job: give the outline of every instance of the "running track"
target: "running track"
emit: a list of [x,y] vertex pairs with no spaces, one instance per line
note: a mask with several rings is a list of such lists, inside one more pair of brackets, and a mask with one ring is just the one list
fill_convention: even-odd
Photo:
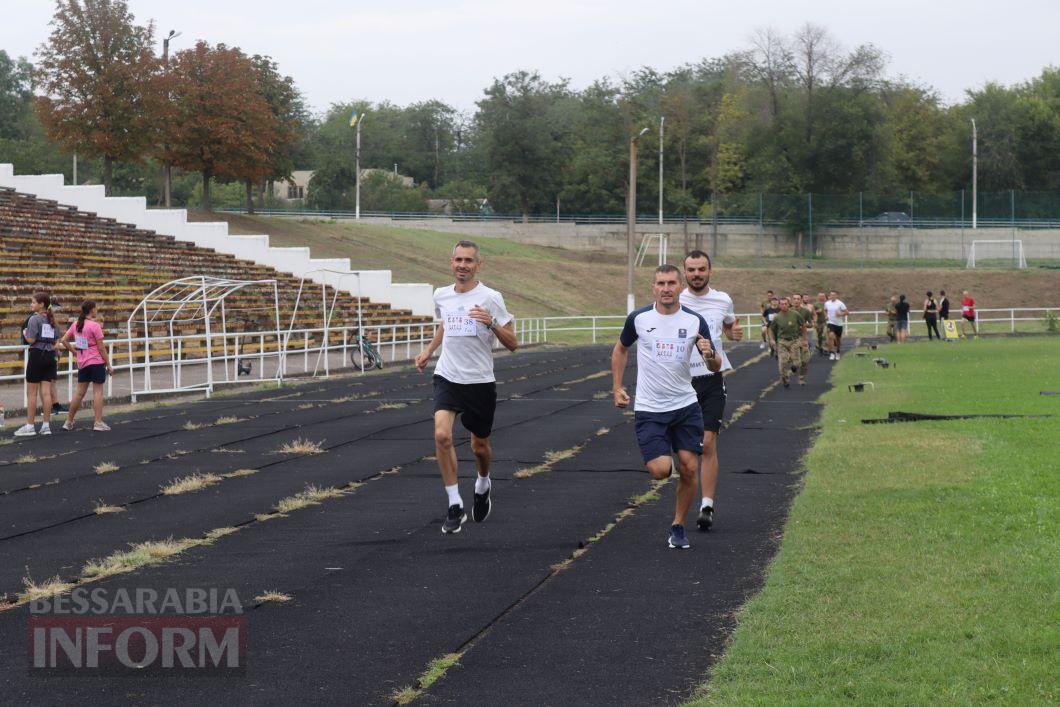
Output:
[[[459,664],[419,696],[422,704],[673,704],[686,699],[724,649],[737,609],[759,588],[799,482],[799,458],[810,442],[830,364],[814,357],[807,387],[773,388],[777,367],[751,343],[732,347],[727,416],[739,415],[723,433],[715,530],[701,535],[690,526],[691,551],[677,552],[665,547],[676,483],[663,485],[659,497],[630,509],[630,499],[652,488],[635,447],[630,416],[612,407],[608,347],[548,348],[496,359],[499,402],[494,436],[494,510],[489,520],[450,537],[439,532],[446,505],[433,455],[430,377],[406,369],[370,376],[319,381],[112,417],[113,432],[105,435],[79,430],[0,446],[0,597],[15,598],[25,577],[76,580],[85,562],[145,540],[201,537],[213,528],[236,527],[240,530],[164,563],[88,585],[133,588],[234,587],[247,610],[248,669],[236,676],[53,677],[28,672],[26,665],[26,605],[0,611],[0,693],[7,704],[74,701],[155,703],[290,704],[295,701],[386,705],[396,690],[415,684],[432,659],[460,652]],[[309,486],[351,486],[343,496],[276,518],[256,520],[278,501]],[[239,469],[255,470],[197,492],[172,496],[159,495],[160,485],[195,472],[225,473]],[[466,433],[457,424],[462,493],[469,504],[473,464]],[[308,457],[277,454],[283,444],[300,438],[319,442],[326,452]],[[573,452],[529,478],[514,478],[514,471],[540,465],[561,449]],[[258,604],[252,599],[268,589],[289,593],[291,602]],[[92,513],[99,499],[127,510],[107,516]],[[103,461],[119,470],[99,475],[92,468]],[[29,452],[39,461],[16,463]],[[217,425],[224,416],[241,421]]]

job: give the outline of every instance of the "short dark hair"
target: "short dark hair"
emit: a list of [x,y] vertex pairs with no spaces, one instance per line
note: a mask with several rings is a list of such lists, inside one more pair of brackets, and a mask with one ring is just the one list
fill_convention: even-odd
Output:
[[656,275],[663,273],[675,273],[680,277],[680,270],[675,266],[671,264],[664,264],[657,267],[654,272],[653,277],[653,283]]
[[766,294],[773,294],[774,292],[774,291],[770,289],[771,290],[767,290]]
[[474,249],[475,253],[476,261],[478,259],[480,250],[479,246],[475,243],[469,240],[459,240],[454,246],[452,252],[454,255],[457,248],[469,248]]
[[712,262],[710,256],[706,252],[696,249],[691,251],[686,255],[684,260],[687,261],[688,259],[699,258],[705,258],[708,263],[708,269],[712,269]]

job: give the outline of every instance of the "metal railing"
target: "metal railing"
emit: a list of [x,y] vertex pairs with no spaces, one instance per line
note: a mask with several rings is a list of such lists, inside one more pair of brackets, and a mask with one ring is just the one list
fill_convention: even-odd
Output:
[[[587,340],[595,343],[614,340],[624,324],[626,315],[586,315],[576,316],[521,318],[518,332],[520,344],[546,343],[550,341],[568,343],[572,340]],[[1025,323],[1035,322],[1048,323],[1051,314],[1055,317],[1060,317],[1060,308],[1001,308],[997,309],[977,309],[977,322],[982,329],[986,324],[991,332],[999,328],[1014,333],[1021,328],[1039,330],[1034,327],[1024,327]],[[888,323],[885,311],[850,311],[845,326],[849,334],[879,336],[885,333]],[[753,337],[751,330],[760,326],[762,318],[759,313],[744,313],[735,315],[745,330],[745,337]],[[911,325],[915,314],[910,312]],[[961,319],[959,313],[951,319]]]
[[[216,386],[248,382],[281,381],[288,376],[330,376],[333,369],[351,369],[358,346],[358,332],[373,346],[384,361],[409,360],[424,349],[434,335],[435,322],[354,327],[304,328],[281,333],[281,341],[276,340],[276,331],[215,334],[210,338],[221,341],[210,358],[201,355],[205,334],[192,334],[175,336],[176,348],[158,351],[159,343],[143,337],[106,339],[105,343],[115,374],[107,379],[106,397],[113,397],[117,376],[128,377],[128,392],[135,400],[137,395],[201,391],[207,394]],[[613,341],[624,324],[626,315],[588,315],[576,316],[518,318],[515,324],[517,339],[522,346],[543,343],[594,343]],[[1060,307],[977,309],[977,321],[981,330],[1016,332],[1022,330],[1044,331],[1050,318],[1060,317]],[[883,311],[851,311],[847,318],[847,332],[856,335],[882,335],[888,324]],[[72,397],[77,373],[73,356],[67,356],[58,377],[65,378],[68,396]],[[755,340],[756,329],[761,323],[761,314],[745,313],[736,315],[747,332],[746,339]],[[29,401],[23,371],[0,375],[0,384],[22,382],[23,406]],[[22,345],[0,346],[0,354],[18,353],[28,363],[29,347]],[[257,364],[257,376],[240,377],[239,363],[249,361]],[[173,387],[153,387],[152,382],[157,372],[168,373]],[[256,350],[245,354],[243,344],[256,344]],[[204,377],[185,386],[186,376]],[[134,386],[138,375],[145,384],[140,391]],[[116,349],[125,362],[114,365]],[[266,364],[271,362],[274,371],[266,376]],[[360,356],[360,371],[364,373],[364,357]],[[212,369],[209,377],[202,371],[209,365]],[[221,367],[217,375],[212,374],[213,367]]]

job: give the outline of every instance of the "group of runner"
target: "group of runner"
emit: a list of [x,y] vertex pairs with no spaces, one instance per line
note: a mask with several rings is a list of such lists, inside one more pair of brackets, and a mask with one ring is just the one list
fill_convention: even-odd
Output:
[[[28,347],[25,372],[27,387],[27,422],[13,433],[18,437],[52,435],[51,414],[61,412],[56,383],[60,350],[75,354],[78,371],[78,386],[69,407],[63,429],[72,431],[75,418],[90,384],[94,384],[93,407],[95,415],[94,431],[107,431],[111,428],[103,421],[103,387],[108,373],[112,371],[103,342],[104,336],[95,302],[87,300],[82,303],[79,315],[63,334],[56,319],[51,294],[42,291],[33,294],[31,300],[32,311],[22,326],[22,343]],[[41,403],[42,420],[39,431],[36,424],[38,397]]]
[[783,386],[788,387],[790,374],[798,374],[800,384],[804,384],[815,339],[818,356],[828,356],[833,362],[840,359],[845,320],[849,312],[835,290],[818,293],[815,300],[808,294],[793,293],[779,298],[770,289],[761,303],[762,320],[760,349],[769,349],[770,355],[778,359],[778,368]]
[[[717,444],[726,398],[723,374],[732,368],[722,348],[721,337],[740,342],[743,336],[730,296],[710,287],[711,263],[709,255],[696,249],[685,258],[683,273],[674,265],[662,265],[653,273],[653,303],[629,314],[611,356],[614,405],[625,409],[633,401],[636,438],[645,467],[653,479],[660,480],[678,474],[676,507],[667,542],[670,548],[683,549],[690,546],[683,524],[696,502],[697,479],[700,494],[697,527],[707,531],[713,524],[718,467]],[[434,374],[434,438],[437,461],[447,497],[447,509],[441,532],[449,534],[459,533],[468,516],[459,489],[453,429],[457,416],[469,432],[477,470],[471,513],[472,521],[483,522],[490,516],[493,503],[489,472],[492,453],[490,440],[497,400],[492,348],[496,341],[513,353],[518,347],[511,314],[507,311],[502,295],[476,279],[483,262],[478,246],[467,240],[455,244],[450,260],[455,284],[434,291],[435,314],[440,322],[429,345],[416,357],[415,366],[422,373],[436,350],[442,349]],[[630,347],[637,346],[637,376],[635,401],[622,384]]]
[[[888,322],[887,335],[891,342],[905,343],[908,338],[910,305],[905,294],[896,296],[892,296],[885,307]],[[941,289],[937,298],[932,291],[927,291],[923,304],[922,316],[925,322],[929,340],[934,339],[942,340],[937,323],[950,320],[950,303],[945,291]],[[978,336],[978,329],[975,300],[967,289],[962,294],[960,331],[961,335],[967,335],[967,328],[971,328],[972,334]]]

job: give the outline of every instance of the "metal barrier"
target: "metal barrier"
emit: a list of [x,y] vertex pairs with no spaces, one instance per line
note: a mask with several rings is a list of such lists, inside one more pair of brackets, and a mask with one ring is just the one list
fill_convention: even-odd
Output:
[[[597,343],[602,339],[610,342],[616,338],[626,319],[626,315],[586,315],[574,316],[522,318],[518,331],[521,344],[547,343],[551,334],[557,342],[567,343],[564,339],[591,339],[591,343]],[[1011,332],[1016,332],[1020,324],[1031,322],[1048,322],[1051,312],[1054,317],[1060,316],[1060,308],[1001,308],[997,309],[977,309],[977,321],[978,325],[999,325]],[[879,336],[885,333],[888,324],[885,311],[850,311],[845,326],[850,334]],[[761,314],[742,313],[735,315],[750,337],[750,330],[761,326]],[[959,313],[953,318],[956,322],[960,317]],[[911,326],[913,321],[911,312]]]
[[[142,361],[132,360],[113,366],[115,375],[108,377],[106,396],[113,398],[115,376],[127,374],[131,392],[133,376],[139,374],[150,380],[150,373],[167,368],[179,380],[207,364],[222,366],[221,376],[214,376],[211,386],[253,381],[281,380],[289,375],[318,375],[324,356],[341,356],[341,368],[350,368],[352,351],[357,349],[356,335],[359,331],[386,361],[409,360],[425,348],[434,335],[435,323],[349,327],[292,329],[286,351],[279,344],[270,352],[266,343],[276,339],[276,331],[216,334],[213,339],[230,339],[214,349],[217,353],[211,357],[189,356],[188,351],[195,351],[194,342],[203,342],[204,334],[174,336],[176,347],[173,351],[152,353],[144,338],[116,338],[105,340],[110,361],[114,360],[115,346],[124,351],[143,351]],[[626,315],[585,315],[554,317],[528,317],[515,320],[516,339],[523,345],[553,342],[566,343],[613,342],[624,323]],[[1060,315],[1060,308],[996,308],[976,310],[980,330],[987,324],[1014,333],[1029,323],[1046,322]],[[886,314],[881,311],[852,311],[848,316],[846,326],[850,334],[880,336],[887,328]],[[736,315],[752,341],[761,322],[761,314],[745,313]],[[65,377],[68,396],[72,396],[77,372],[73,356],[67,356],[65,366],[59,375]],[[238,368],[240,361],[257,361],[257,378],[240,378]],[[23,406],[28,402],[23,371],[0,376],[0,382],[23,382]],[[18,352],[28,362],[29,347],[21,345],[0,346],[0,353]],[[241,353],[240,343],[257,342],[257,351],[249,354]],[[265,365],[272,360],[279,373],[265,376]],[[139,395],[169,392],[149,389]],[[330,376],[330,366],[324,366],[323,376]]]

